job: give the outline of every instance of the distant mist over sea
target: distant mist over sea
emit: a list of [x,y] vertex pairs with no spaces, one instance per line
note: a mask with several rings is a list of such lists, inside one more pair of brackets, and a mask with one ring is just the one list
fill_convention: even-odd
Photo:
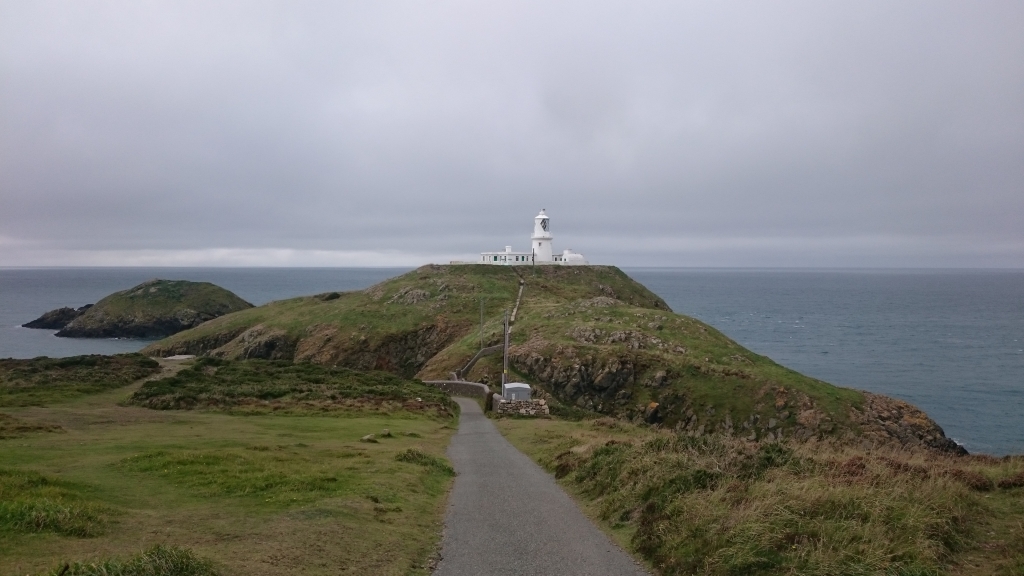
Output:
[[[624,271],[664,298],[674,311],[702,319],[745,346],[795,370],[831,383],[896,396],[922,408],[970,451],[997,454],[1024,453],[1024,273],[1018,270],[827,270],[679,269],[637,268]],[[51,332],[17,327],[53,308],[93,303],[107,294],[155,278],[209,281],[226,288],[257,305],[274,300],[322,292],[362,289],[408,269],[358,268],[295,269],[291,268],[30,268],[0,270],[0,357],[63,356],[92,353],[113,353],[139,350],[146,342],[123,340],[74,340],[54,338]]]

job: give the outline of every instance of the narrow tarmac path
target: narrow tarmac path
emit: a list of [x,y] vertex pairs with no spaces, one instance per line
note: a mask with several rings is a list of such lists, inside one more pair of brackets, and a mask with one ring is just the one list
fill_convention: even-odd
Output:
[[647,572],[597,528],[545,471],[505,440],[473,400],[457,398],[461,411],[460,426],[447,452],[457,473],[446,517],[440,562],[434,576],[556,576],[647,576]]

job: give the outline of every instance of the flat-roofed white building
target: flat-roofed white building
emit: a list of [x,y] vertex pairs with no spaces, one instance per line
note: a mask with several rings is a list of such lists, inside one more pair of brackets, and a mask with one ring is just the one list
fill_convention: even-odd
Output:
[[584,256],[569,249],[565,249],[561,254],[554,254],[552,247],[553,236],[550,231],[550,219],[543,210],[535,217],[534,231],[531,237],[531,250],[524,252],[513,251],[511,246],[506,246],[504,251],[498,252],[482,252],[479,262],[484,264],[501,265],[587,265],[588,263]]
[[505,400],[531,400],[531,388],[528,384],[516,382],[502,384],[502,398]]

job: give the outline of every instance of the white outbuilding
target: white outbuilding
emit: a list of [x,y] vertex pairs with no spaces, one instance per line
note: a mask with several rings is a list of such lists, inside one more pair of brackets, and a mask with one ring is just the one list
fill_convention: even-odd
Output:
[[507,383],[502,385],[502,399],[507,401],[518,400],[531,400],[531,388],[528,384],[516,382],[512,383]]

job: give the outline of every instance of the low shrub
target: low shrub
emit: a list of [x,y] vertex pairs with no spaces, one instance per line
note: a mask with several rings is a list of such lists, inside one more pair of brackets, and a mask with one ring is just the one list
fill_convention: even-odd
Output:
[[33,472],[0,468],[0,531],[27,533],[49,532],[68,536],[89,537],[99,535],[104,531],[110,511],[103,507],[84,501],[72,486]]
[[422,466],[431,470],[436,471],[448,476],[454,476],[455,472],[448,462],[441,458],[427,454],[415,448],[410,448],[395,455],[395,460]]
[[229,361],[212,358],[201,358],[191,367],[171,377],[147,382],[131,396],[128,403],[155,409],[214,409],[240,411],[290,410],[319,412],[341,410],[403,410],[432,413],[449,419],[458,413],[458,407],[447,394],[432,386],[383,372],[362,372],[343,368],[291,362],[257,360]]
[[550,415],[564,420],[575,421],[579,421],[597,418],[599,415],[593,412],[573,406],[569,406],[557,403],[549,403],[549,409]]
[[89,394],[94,394],[121,387],[159,371],[159,364],[154,360],[139,354],[123,354],[109,356],[93,355],[64,358],[0,359],[0,406],[21,406],[40,405],[62,401]]
[[1024,487],[1024,471],[1013,476],[1001,479],[998,483],[998,487],[1002,489],[1008,489]]
[[189,549],[172,546],[158,545],[124,561],[114,559],[96,563],[84,563],[78,562],[66,564],[55,568],[46,573],[46,576],[218,576],[211,561],[201,558]]
[[989,491],[996,487],[994,482],[976,471],[954,468],[947,471],[948,476],[962,483],[973,490],[980,491]]
[[[942,575],[956,555],[975,546],[976,528],[992,511],[977,491],[991,489],[993,483],[980,470],[952,468],[947,456],[921,457],[920,463],[901,453],[874,453],[848,447],[820,444],[752,443],[733,437],[710,435],[695,437],[636,427],[625,422],[615,427],[595,423],[578,437],[551,444],[544,450],[557,456],[540,461],[595,505],[599,516],[614,528],[630,527],[632,549],[650,561],[662,575],[805,574]],[[1019,471],[1017,463],[995,465]]]

